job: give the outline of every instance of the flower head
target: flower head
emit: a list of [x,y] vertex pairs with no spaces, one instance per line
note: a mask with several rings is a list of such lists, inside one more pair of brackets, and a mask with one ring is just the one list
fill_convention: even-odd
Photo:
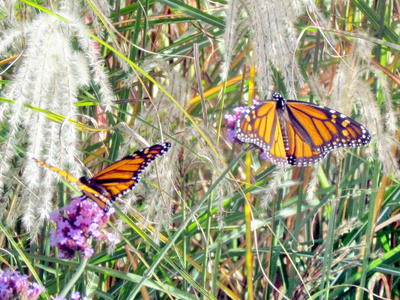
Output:
[[78,291],[74,292],[73,292],[70,297],[71,299],[72,300],[79,300],[80,298],[80,292]]
[[[84,296],[81,298],[80,292],[77,291],[72,293],[71,294],[69,299],[72,300],[88,300],[90,299],[86,296]],[[67,299],[61,296],[57,296],[53,299],[56,300],[67,300]]]
[[241,114],[248,110],[248,107],[246,107],[240,106],[242,107],[237,107],[233,109],[233,110],[235,114],[225,114],[224,117],[226,121],[227,127],[227,134],[228,134],[227,138],[228,142],[233,143],[231,142],[236,141],[241,142],[237,139],[236,135],[235,128],[237,120],[239,120],[241,116]]
[[[90,200],[85,196],[81,196],[76,198],[63,208],[52,213],[50,219],[56,223],[57,229],[52,231],[51,236],[51,246],[56,246],[60,249],[59,256],[61,258],[65,258],[72,259],[75,255],[77,251],[82,251],[83,257],[88,258],[92,256],[94,252],[88,240],[91,237],[97,240],[108,240],[108,235],[103,233],[100,229],[108,222],[108,217],[115,211],[112,207],[107,213],[94,202]],[[64,210],[64,214],[60,213]]]
[[45,288],[35,282],[32,285],[28,280],[28,275],[20,275],[18,271],[7,270],[1,273],[0,276],[0,299],[4,300],[19,299],[31,299],[36,300],[41,293],[45,291]]

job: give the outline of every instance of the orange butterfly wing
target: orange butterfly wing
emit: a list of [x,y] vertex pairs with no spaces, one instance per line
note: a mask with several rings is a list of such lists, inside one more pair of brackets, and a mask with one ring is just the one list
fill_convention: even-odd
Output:
[[371,137],[366,128],[351,118],[332,109],[306,102],[289,100],[287,103],[287,108],[289,119],[288,126],[288,134],[289,148],[287,152],[289,164],[304,166],[312,165],[321,160],[326,156],[328,152],[336,148],[343,147],[359,147],[367,144],[371,141]]
[[269,101],[260,105],[250,107],[245,113],[241,115],[240,119],[237,121],[235,130],[237,138],[241,141],[253,144],[263,149],[264,152],[272,163],[280,165],[286,164],[287,158],[286,160],[285,142],[282,133],[281,122],[277,115],[277,106],[275,101]]
[[82,190],[84,194],[92,199],[103,209],[107,209],[109,204],[117,198],[134,187],[140,180],[142,171],[156,158],[166,153],[171,146],[171,143],[162,143],[146,148],[137,151],[132,154],[127,156],[102,170],[91,178],[83,177],[77,179],[65,171],[59,169],[37,159],[33,158],[37,163],[57,173],[71,182],[76,184]]
[[142,171],[148,166],[148,164],[168,151],[171,146],[171,143],[162,143],[164,144],[159,144],[137,151],[132,154],[127,156],[104,169],[89,179],[85,177],[80,179],[84,184],[96,190],[108,198],[111,202],[133,188],[140,180]]
[[33,158],[33,160],[44,167],[49,169],[57,173],[69,181],[76,184],[80,190],[82,190],[86,196],[90,197],[93,200],[102,208],[105,209],[106,205],[106,203],[105,199],[102,199],[102,195],[98,192],[95,190],[84,184],[78,179],[73,176],[67,172],[50,165],[50,164],[46,163],[35,158]]

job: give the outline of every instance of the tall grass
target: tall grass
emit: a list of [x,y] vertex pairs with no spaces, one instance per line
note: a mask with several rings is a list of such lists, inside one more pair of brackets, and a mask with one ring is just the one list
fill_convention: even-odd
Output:
[[[2,269],[16,269],[47,288],[42,298],[66,296],[75,291],[94,299],[364,299],[368,297],[395,299],[400,298],[398,213],[399,209],[398,120],[399,79],[398,74],[399,49],[398,2],[332,1],[180,1],[172,0],[148,1],[60,1],[0,0],[1,56],[0,152],[2,160],[0,166]],[[353,117],[372,133],[372,142],[367,147],[334,151],[320,164],[303,168],[279,168],[260,158],[257,151],[245,152],[241,145],[228,143],[223,116],[237,106],[248,105],[254,99],[269,99],[274,90],[288,98],[320,103]],[[77,176],[96,172],[131,152],[163,141],[172,142],[172,149],[145,172],[142,181],[133,191],[114,203],[118,212],[110,221],[108,230],[117,233],[117,240],[107,243],[92,243],[96,253],[89,260],[77,256],[71,260],[57,258],[57,249],[50,246],[52,224],[48,219],[52,211],[67,204],[79,191],[57,174],[38,165],[31,158],[37,158]]]

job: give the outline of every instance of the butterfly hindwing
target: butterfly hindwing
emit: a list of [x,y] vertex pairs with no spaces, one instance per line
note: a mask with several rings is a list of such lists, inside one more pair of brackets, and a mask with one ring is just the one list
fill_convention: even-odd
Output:
[[322,160],[326,156],[328,152],[322,151],[316,149],[306,141],[310,140],[309,139],[308,134],[299,133],[303,131],[298,129],[304,129],[298,126],[293,126],[293,122],[287,126],[288,144],[289,146],[287,152],[287,163],[293,165],[302,166],[306,166],[314,164]]
[[275,129],[274,134],[271,134],[271,142],[272,142],[270,150],[267,152],[264,151],[271,162],[278,165],[285,164],[286,162],[286,155],[285,136],[282,131],[281,121],[277,116],[276,119],[276,125]]

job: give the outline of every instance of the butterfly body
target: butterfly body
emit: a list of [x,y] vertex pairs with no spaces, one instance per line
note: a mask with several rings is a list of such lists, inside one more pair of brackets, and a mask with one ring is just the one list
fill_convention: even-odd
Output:
[[39,164],[56,172],[70,181],[77,184],[84,194],[89,197],[97,203],[104,209],[107,210],[110,204],[118,198],[136,186],[136,184],[140,181],[143,170],[153,161],[158,157],[166,153],[171,148],[171,143],[164,143],[158,144],[139,150],[131,154],[112,164],[90,178],[84,176],[78,179],[66,172],[41,161],[34,159]]
[[349,117],[334,110],[315,104],[300,101],[286,100],[278,93],[273,93],[274,100],[265,102],[248,108],[236,122],[235,130],[237,138],[241,141],[256,145],[261,148],[271,162],[280,166],[290,165],[301,166],[306,166],[314,164],[320,161],[332,150],[339,147],[358,147],[370,143],[371,137],[366,128]]

